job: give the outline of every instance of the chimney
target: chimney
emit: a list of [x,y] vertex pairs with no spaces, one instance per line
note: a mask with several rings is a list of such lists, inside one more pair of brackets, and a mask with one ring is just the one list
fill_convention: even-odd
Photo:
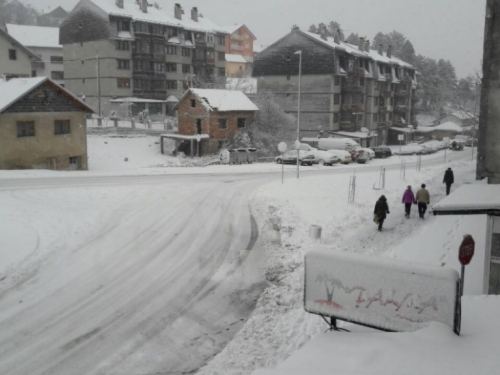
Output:
[[359,38],[358,43],[358,49],[364,51],[364,38]]
[[182,20],[182,6],[181,8],[180,4],[176,3],[174,9],[175,18],[179,20]]
[[148,11],[148,0],[141,0],[141,9],[143,13],[147,13]]
[[322,39],[326,41],[327,39],[327,30],[325,25],[322,25],[320,29],[320,35]]
[[340,34],[339,30],[336,30],[334,33],[334,42],[338,44],[340,44]]
[[197,7],[193,7],[191,11],[191,17],[193,21],[198,22],[198,11]]
[[383,55],[383,44],[380,44],[378,49],[378,53],[381,55]]
[[387,53],[387,57],[390,58],[392,57],[392,47],[391,44],[388,48]]
[[124,6],[124,0],[116,0],[116,3],[117,7],[121,8],[122,10]]
[[367,40],[365,42],[365,50],[366,52],[370,52],[370,42],[371,41]]

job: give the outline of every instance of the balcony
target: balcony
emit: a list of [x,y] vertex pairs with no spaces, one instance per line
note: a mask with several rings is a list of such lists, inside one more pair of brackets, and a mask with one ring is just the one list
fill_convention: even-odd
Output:
[[393,81],[393,75],[388,73],[385,73],[385,76],[384,74],[386,81],[391,82]]

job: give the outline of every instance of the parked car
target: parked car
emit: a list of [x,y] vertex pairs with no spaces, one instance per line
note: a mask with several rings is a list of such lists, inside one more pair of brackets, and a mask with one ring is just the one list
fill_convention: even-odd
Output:
[[355,151],[352,151],[351,153],[353,161],[354,161],[360,164],[364,164],[368,162],[369,161],[369,157],[367,153],[366,154],[364,150],[359,150]]
[[375,153],[372,149],[368,148],[362,148],[362,150],[366,153],[370,160],[374,159],[375,157]]
[[340,163],[344,164],[348,164],[352,162],[352,157],[350,152],[342,150],[328,150],[327,152],[337,156],[339,159]]
[[420,154],[424,155],[433,153],[435,152],[433,147],[430,146],[422,143],[421,144],[413,143],[412,143],[405,145],[411,147],[415,146],[423,148]]
[[[277,156],[275,159],[276,163],[281,164],[296,164],[297,160],[297,151],[295,150],[291,150],[289,151],[288,151],[282,155]],[[307,165],[311,166],[314,162],[316,158],[312,155],[308,154],[305,152],[301,152],[299,156],[299,161],[301,165]]]
[[375,153],[375,157],[378,158],[386,158],[392,156],[392,151],[389,147],[385,146],[380,146],[372,148],[374,153]]
[[314,162],[315,164],[324,165],[330,165],[330,166],[336,163],[339,163],[339,157],[326,151],[318,150],[313,148],[312,150],[306,151],[306,155],[313,155],[314,157]]
[[408,145],[404,145],[402,146],[392,146],[391,149],[393,154],[398,155],[413,155],[422,154],[424,150],[423,146],[418,145],[414,145],[412,146]]
[[334,149],[350,151],[357,150],[361,149],[360,145],[354,140],[349,138],[319,138],[317,143],[320,150],[325,150],[325,151]]

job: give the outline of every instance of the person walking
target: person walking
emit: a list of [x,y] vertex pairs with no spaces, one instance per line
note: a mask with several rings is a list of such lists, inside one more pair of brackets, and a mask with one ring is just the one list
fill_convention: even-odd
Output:
[[446,184],[446,195],[449,195],[450,193],[451,186],[454,182],[454,174],[451,168],[448,168],[445,172],[443,182],[444,183]]
[[383,194],[378,200],[375,205],[374,214],[378,220],[378,231],[382,231],[383,224],[387,216],[387,214],[390,214],[386,198]]
[[409,185],[403,195],[402,202],[405,206],[405,217],[409,219],[411,211],[412,203],[413,205],[416,201],[415,202],[415,197],[411,187]]
[[424,220],[424,216],[427,209],[427,205],[430,204],[430,196],[429,192],[426,188],[426,184],[422,184],[420,189],[417,191],[416,196],[415,198],[418,206],[418,210],[420,218]]

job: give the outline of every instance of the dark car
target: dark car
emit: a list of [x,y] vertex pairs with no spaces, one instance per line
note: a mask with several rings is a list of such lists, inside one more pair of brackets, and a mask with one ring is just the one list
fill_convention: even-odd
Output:
[[[275,159],[276,163],[281,164],[295,164],[297,160],[297,151],[295,150],[291,150],[281,155],[276,157]],[[300,154],[300,158],[299,160],[301,165],[307,165],[311,166],[315,162],[315,158],[314,155],[305,155],[302,153]]]
[[386,146],[380,146],[376,147],[373,147],[372,149],[375,153],[375,157],[378,158],[385,158],[390,157],[392,156],[392,152],[390,148]]

